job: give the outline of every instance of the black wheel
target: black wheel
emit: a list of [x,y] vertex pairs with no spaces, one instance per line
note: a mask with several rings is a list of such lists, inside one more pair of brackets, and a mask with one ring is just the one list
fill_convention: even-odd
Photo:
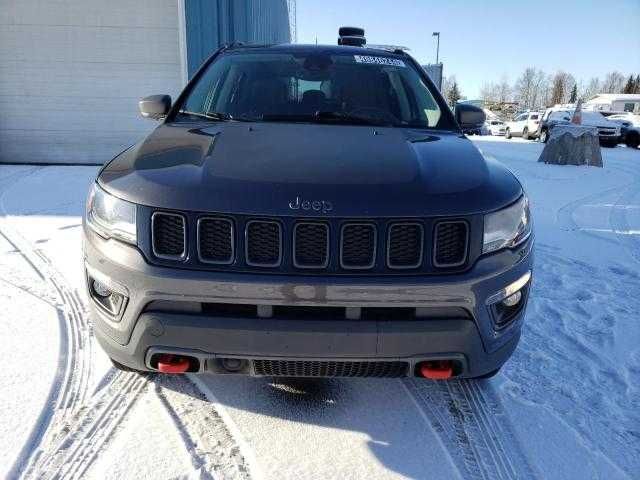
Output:
[[506,139],[510,139],[512,138],[511,133],[509,128],[508,127],[505,131],[505,137]]
[[625,143],[628,147],[633,148],[638,148],[640,145],[640,133],[633,131],[627,133],[625,139]]
[[488,379],[493,377],[499,373],[500,369],[500,368],[497,369],[482,375],[475,377],[472,378],[476,379]]
[[540,136],[539,138],[541,143],[546,143],[548,140],[548,131],[545,129],[541,131]]
[[526,140],[530,139],[529,138],[529,135],[528,128],[526,127],[524,127],[522,134],[522,138]]
[[112,358],[110,358],[114,368],[121,371],[137,373],[143,374],[141,373],[147,373],[140,370],[135,369],[122,364],[118,362]]

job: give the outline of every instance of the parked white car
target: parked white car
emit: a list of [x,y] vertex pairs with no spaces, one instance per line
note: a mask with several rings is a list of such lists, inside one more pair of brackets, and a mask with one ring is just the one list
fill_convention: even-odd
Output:
[[628,122],[633,126],[640,127],[640,114],[636,114],[629,112],[622,113],[617,113],[612,115],[608,115],[606,118],[611,121],[616,121],[617,123]]
[[637,148],[640,146],[640,116],[629,112],[615,114],[605,117],[610,121],[620,124],[622,142],[626,144],[628,147]]
[[499,120],[487,120],[485,125],[490,135],[495,136],[504,136],[506,131],[506,127],[505,123]]
[[538,127],[541,115],[540,112],[525,112],[516,116],[513,121],[506,122],[505,137],[508,139],[514,136],[520,136],[525,139],[533,139],[537,137]]

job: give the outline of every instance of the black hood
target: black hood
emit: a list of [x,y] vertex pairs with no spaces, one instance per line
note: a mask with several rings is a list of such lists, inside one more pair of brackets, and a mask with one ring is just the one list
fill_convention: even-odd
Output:
[[[499,163],[486,161],[470,141],[455,133],[338,125],[224,122],[220,123],[178,123],[161,125],[143,141],[124,152],[106,166],[100,174],[99,182],[106,190],[119,197],[139,204],[170,209],[243,214],[352,217],[398,217],[462,215],[495,210],[516,200],[523,191],[513,175]],[[289,208],[293,206],[317,206],[320,211]]]

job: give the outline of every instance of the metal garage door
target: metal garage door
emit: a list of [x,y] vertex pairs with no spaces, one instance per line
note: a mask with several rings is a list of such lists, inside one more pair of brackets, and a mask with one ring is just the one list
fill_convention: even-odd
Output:
[[121,150],[144,136],[156,123],[138,117],[137,102],[140,97],[153,93],[177,94],[183,81],[179,43],[179,0],[0,0],[0,162],[103,163]]

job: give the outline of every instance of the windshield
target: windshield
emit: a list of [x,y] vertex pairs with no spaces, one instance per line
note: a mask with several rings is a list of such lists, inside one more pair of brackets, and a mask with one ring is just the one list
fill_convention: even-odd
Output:
[[179,109],[178,119],[193,117],[219,121],[224,120],[337,123],[422,128],[453,128],[443,117],[440,107],[412,64],[398,57],[343,54],[329,54],[322,52],[285,53],[240,51],[226,54],[213,62],[199,79]]

